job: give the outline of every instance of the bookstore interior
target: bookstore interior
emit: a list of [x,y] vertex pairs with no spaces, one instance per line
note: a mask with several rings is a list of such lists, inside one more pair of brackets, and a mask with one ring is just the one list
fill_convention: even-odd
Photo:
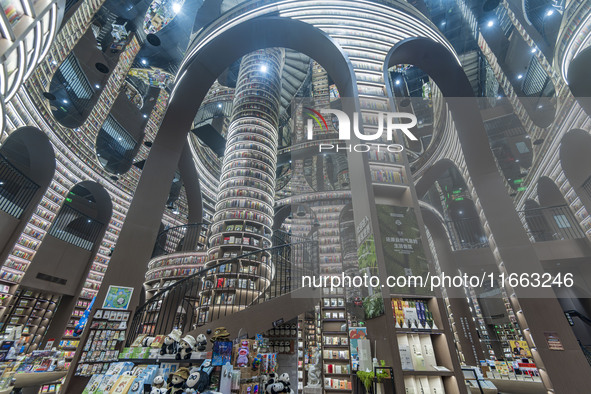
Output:
[[588,393],[591,386],[591,106],[591,0],[0,0],[0,287],[0,393],[141,394],[321,394]]

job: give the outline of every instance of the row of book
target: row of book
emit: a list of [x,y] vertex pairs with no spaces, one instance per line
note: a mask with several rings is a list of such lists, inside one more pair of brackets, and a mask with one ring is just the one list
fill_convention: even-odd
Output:
[[324,369],[326,374],[349,374],[351,373],[350,366],[349,364],[345,364],[341,363],[332,364],[328,363],[329,364],[324,364]]
[[350,380],[349,379],[337,378],[324,377],[324,385],[325,389],[351,390],[352,388],[352,384]]
[[228,224],[224,229],[225,232],[244,232],[242,231],[252,234],[260,234],[261,230],[255,226],[247,224],[238,224],[232,225],[234,224]]
[[323,349],[323,358],[326,360],[348,360],[349,358],[349,351],[347,350],[341,350]]
[[241,208],[252,209],[260,211],[269,215],[273,215],[273,210],[271,204],[266,204],[260,201],[249,199],[250,200],[238,199],[227,199],[227,200],[218,205],[216,208],[220,210],[224,209],[235,208]]
[[401,169],[384,169],[370,168],[371,181],[376,182],[394,184],[401,184],[405,181]]
[[[261,246],[261,242],[259,239],[252,237],[242,237],[228,236],[223,238],[223,245],[244,245],[257,246],[255,247]],[[216,246],[221,245],[219,241],[212,243],[211,247],[212,246]],[[222,238],[218,238],[218,240],[220,239]]]
[[433,315],[429,310],[426,301],[418,299],[417,300],[411,299],[392,298],[391,302],[396,324],[400,328],[418,328],[435,329],[438,327],[434,324]]

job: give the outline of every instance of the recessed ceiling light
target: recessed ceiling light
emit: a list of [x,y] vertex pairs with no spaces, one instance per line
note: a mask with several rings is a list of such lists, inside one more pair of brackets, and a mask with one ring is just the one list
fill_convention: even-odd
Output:
[[522,74],[518,74],[517,77],[517,79],[522,79],[523,77],[523,75]]
[[536,53],[537,49],[536,51],[536,48],[532,48],[531,51],[531,53]]
[[400,79],[396,79],[395,84],[398,85],[401,83]]
[[148,63],[147,59],[142,59],[141,62],[141,64],[145,65],[149,64]]
[[554,10],[551,9],[547,11],[546,16],[550,16],[554,14]]
[[66,99],[64,99],[61,101],[65,104],[68,104],[70,102]]
[[98,89],[100,88],[100,85],[99,84],[95,84],[95,88]]
[[172,6],[173,11],[176,15],[177,14],[181,11],[182,7],[182,4],[176,3],[175,2]]
[[149,116],[147,114],[143,114],[143,117],[146,118]]
[[495,21],[491,20],[489,22],[488,20],[487,26],[490,27],[494,26],[494,22]]
[[261,65],[260,70],[262,72],[267,72],[268,68],[267,65],[263,65],[265,64]]

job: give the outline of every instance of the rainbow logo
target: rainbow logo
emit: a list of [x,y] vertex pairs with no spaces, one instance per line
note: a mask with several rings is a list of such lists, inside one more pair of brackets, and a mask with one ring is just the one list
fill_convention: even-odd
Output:
[[[327,132],[328,132],[328,128],[327,123],[324,117],[317,111],[308,107],[304,107],[305,110],[309,111],[308,115],[315,120],[319,127],[322,129],[322,124],[324,124],[324,126]],[[310,125],[311,124],[311,120],[308,121],[309,125]],[[308,129],[310,129],[311,128],[308,125]]]

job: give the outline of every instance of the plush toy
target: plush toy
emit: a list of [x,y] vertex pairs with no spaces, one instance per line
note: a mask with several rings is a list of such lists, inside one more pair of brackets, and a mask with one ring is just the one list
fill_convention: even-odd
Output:
[[144,347],[150,347],[151,345],[154,341],[155,337],[146,336],[142,341],[141,346]]
[[176,359],[179,360],[185,360],[191,358],[193,348],[197,345],[194,337],[190,335],[186,335],[180,342],[179,347],[177,350]]
[[197,345],[197,350],[201,352],[205,351],[206,350],[207,340],[206,336],[203,334],[199,334],[196,339]]
[[170,381],[168,385],[168,389],[167,394],[182,394],[184,385],[190,374],[189,369],[185,367],[183,367],[176,370],[172,376],[171,375]]
[[253,360],[252,365],[252,370],[254,371],[258,371],[259,368],[262,361],[262,356],[259,352]]
[[266,393],[267,394],[278,394],[283,393],[285,392],[285,388],[284,384],[280,382],[277,382],[267,386]]
[[150,394],[167,394],[167,389],[163,388],[157,388],[153,387],[150,392]]
[[199,373],[198,381],[195,387],[194,387],[198,393],[205,391],[208,387],[210,383],[210,375],[214,367],[211,364],[211,360],[207,359],[202,364],[199,368],[195,368],[191,370],[191,374],[195,373]]
[[290,385],[290,381],[289,374],[285,373],[283,373],[279,376],[278,381],[282,383],[283,383],[287,390],[286,392],[289,392]]
[[200,379],[200,375],[204,372],[200,372],[198,368],[193,368],[190,372],[190,374],[184,385],[184,393],[187,394],[198,394],[197,387]]
[[248,350],[249,343],[247,340],[243,340],[245,341],[242,341],[239,349],[237,353],[237,357],[236,364],[239,367],[244,367],[248,365],[249,361],[249,348]]
[[181,331],[177,329],[173,329],[169,335],[165,338],[161,347],[160,355],[165,355],[176,354],[178,349],[178,344],[180,341]]
[[154,377],[151,387],[152,385],[152,388],[163,388],[165,382],[163,376],[159,376],[161,375]]

